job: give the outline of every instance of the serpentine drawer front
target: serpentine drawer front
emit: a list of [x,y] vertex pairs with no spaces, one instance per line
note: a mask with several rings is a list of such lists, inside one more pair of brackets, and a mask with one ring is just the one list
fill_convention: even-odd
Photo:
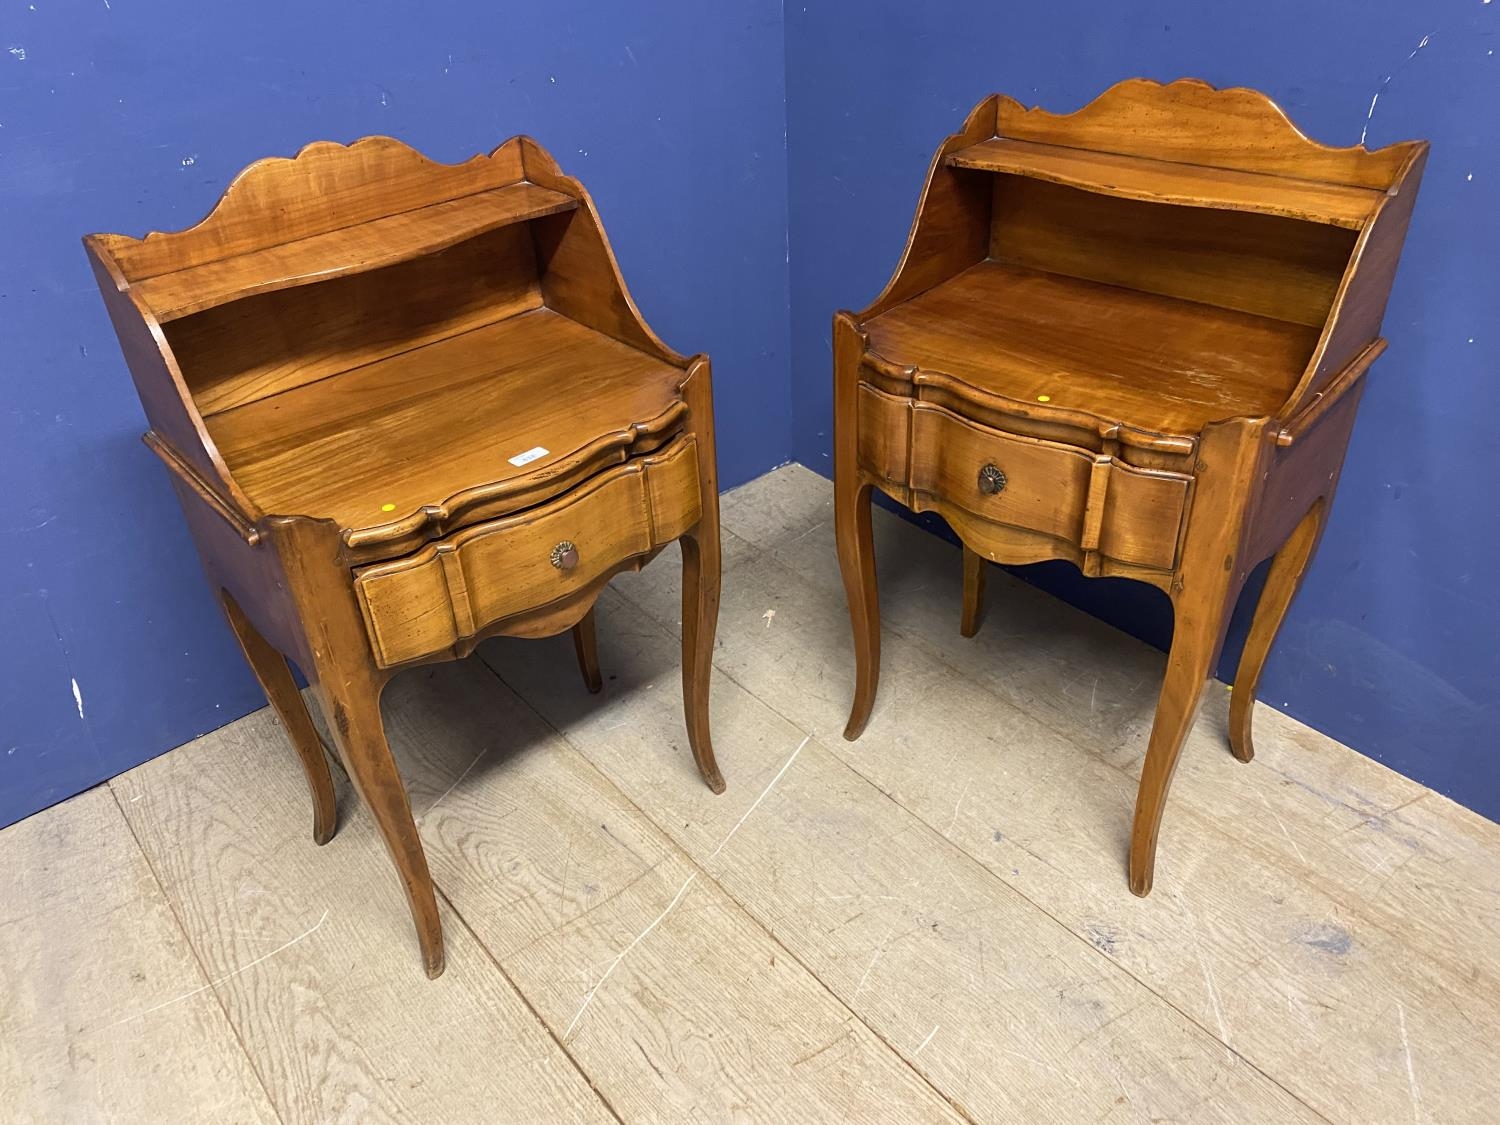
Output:
[[958,630],[971,637],[980,626],[987,563],[1072,562],[1085,577],[1124,577],[1158,587],[1173,603],[1174,636],[1141,774],[1129,859],[1130,889],[1148,894],[1167,789],[1242,588],[1260,562],[1273,558],[1240,662],[1230,703],[1229,746],[1242,761],[1252,758],[1251,719],[1261,669],[1325,525],[1367,370],[1385,347],[1380,325],[1426,159],[1426,142],[1332,149],[1309,139],[1265,95],[1185,79],[1165,85],[1136,78],[1117,85],[1074,113],[1054,114],[998,94],[983,101],[935,153],[900,263],[884,288],[862,312],[837,312],[833,322],[835,536],[854,637],[856,678],[846,737],[857,738],[872,715],[879,675],[879,606],[870,503],[875,488],[915,511],[938,512],[962,543],[963,593]]
[[464,529],[406,558],[356,569],[355,587],[381,666],[390,666],[438,653],[516,613],[525,612],[576,593],[632,559],[643,557],[678,537],[699,520],[700,509],[694,441],[683,438],[660,453],[603,473],[550,505]]
[[1029,531],[1120,561],[1163,570],[1174,566],[1191,479],[1189,475],[1137,468],[1104,453],[1021,435],[1009,434],[973,423],[943,408],[887,394],[865,385],[860,387],[860,465],[885,482],[910,489],[908,504],[916,510],[936,509],[982,541],[986,528],[963,519],[966,514],[988,523]]

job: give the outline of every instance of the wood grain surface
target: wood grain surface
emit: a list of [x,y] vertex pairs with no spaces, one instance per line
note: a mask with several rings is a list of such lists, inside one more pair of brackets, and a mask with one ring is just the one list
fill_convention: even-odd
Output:
[[[355,587],[377,656],[383,664],[394,665],[441,650],[481,632],[495,621],[570,597],[615,570],[622,561],[646,557],[699,523],[703,507],[698,490],[696,447],[688,437],[659,452],[602,473],[553,502],[516,515],[472,526],[409,557],[356,570]],[[566,567],[554,555],[566,544],[574,562]]]
[[[610,427],[623,430],[656,417],[673,402],[682,372],[542,308],[363,366],[338,378],[319,381],[210,417],[208,427],[238,481],[263,512],[334,519],[344,527],[360,529],[400,520],[426,505],[439,505],[474,483],[500,484],[564,460]],[[552,393],[562,379],[590,401],[590,411],[581,414],[572,399]],[[510,459],[538,447],[547,452],[517,467]],[[444,450],[442,457],[414,456],[414,451]]]
[[[581,714],[514,650],[492,645],[481,653],[636,804],[643,808],[785,947],[937,1089],[977,1120],[1089,1120],[1112,1113],[1118,1121],[1162,1119],[1314,1121],[1318,1118],[1133,979],[1099,971],[1092,951],[868,783],[828,749],[829,743],[721,674],[717,687],[720,751],[748,781],[718,802],[701,799],[674,771],[643,760],[647,742],[671,700],[629,671],[617,682],[637,720],[617,726],[602,714]],[[639,610],[623,598],[600,603],[606,661],[612,648],[621,669],[648,669],[667,660],[674,647],[670,629],[621,629]],[[757,642],[730,582],[726,614]],[[780,653],[797,632],[778,615],[769,630]],[[906,754],[931,772],[935,761],[909,747]]]
[[[899,1059],[641,810],[476,659],[392,684],[390,735],[410,784],[436,880],[455,907],[611,1106],[628,1121],[955,1120],[951,1108]],[[564,695],[605,720],[634,725],[613,685],[601,700],[587,693],[562,666],[537,656],[537,645],[491,641],[554,679]],[[719,800],[701,784],[684,740],[674,737],[676,752],[654,738],[646,768]],[[634,671],[657,678],[676,705],[675,644],[662,660]]]
[[[1256,762],[1244,767],[1223,751],[1229,692],[1216,682],[1184,749],[1174,790],[1180,851],[1159,861],[1173,893],[1135,901],[1117,874],[1164,656],[997,570],[990,574],[986,627],[968,641],[953,626],[962,595],[958,550],[877,509],[877,541],[887,615],[883,697],[860,743],[825,742],[863,776],[1331,1121],[1484,1121],[1500,1090],[1500,983],[1492,968],[1500,940],[1500,828],[1265,706],[1257,708]],[[804,469],[783,470],[729,496],[724,509],[726,530],[746,536],[745,556],[763,561],[730,571],[721,668],[804,729],[836,731],[847,704],[847,688],[824,670],[848,642],[836,575],[811,564],[833,548],[828,485]],[[734,629],[770,608],[793,630]]]
[[1374,189],[1184,163],[1005,138],[993,138],[951,153],[946,159],[954,167],[1020,175],[1130,199],[1281,216],[1358,230],[1371,218],[1384,193]]
[[205,974],[211,971],[177,923],[174,903],[165,895],[108,787],[98,787],[0,832],[0,1117],[28,1125],[64,1121],[173,1122],[276,1122],[277,1114]]
[[164,323],[240,299],[367,272],[437,252],[500,227],[575,209],[577,200],[524,182],[476,193],[302,239],[152,277],[138,284],[135,288],[160,321]]
[[897,364],[912,364],[953,375],[983,391],[1030,403],[1045,395],[1052,409],[1081,409],[1117,424],[1146,424],[1162,432],[1193,435],[1210,422],[1240,414],[1273,413],[1284,404],[1317,343],[1317,329],[1189,301],[1061,276],[988,260],[864,324],[872,351]]
[[212,990],[285,1122],[429,1120],[452,1121],[561,1119],[608,1122],[610,1114],[466,927],[449,918],[444,928],[452,967],[436,982],[412,971],[407,915],[371,821],[340,775],[342,806],[355,810],[332,843],[319,849],[305,838],[300,781],[289,755],[263,753],[262,746],[284,736],[268,711],[122,775],[111,784],[215,985]]
[[1186,78],[1164,84],[1149,79],[1134,78],[1119,82],[1073,113],[1054,113],[1039,107],[1026,108],[1012,98],[999,97],[995,122],[996,135],[1047,144],[1226,168],[1273,176],[1284,175],[1318,182],[1384,190],[1421,142],[1402,142],[1369,152],[1361,146],[1338,147],[1321,144],[1302,133],[1273,101],[1261,92],[1244,87],[1218,88],[1200,80]]

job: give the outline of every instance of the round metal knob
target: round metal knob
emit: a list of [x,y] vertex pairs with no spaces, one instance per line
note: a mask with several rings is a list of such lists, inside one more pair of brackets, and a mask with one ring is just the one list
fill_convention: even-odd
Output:
[[579,555],[576,545],[571,541],[563,540],[552,549],[550,560],[554,567],[564,571],[573,569],[579,561]]
[[1008,482],[1005,473],[993,464],[986,464],[980,470],[978,476],[978,486],[981,492],[987,495],[997,494],[1005,488]]

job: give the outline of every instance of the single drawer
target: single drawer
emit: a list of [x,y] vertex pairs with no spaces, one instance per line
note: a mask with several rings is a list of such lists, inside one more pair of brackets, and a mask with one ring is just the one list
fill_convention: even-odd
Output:
[[953,506],[984,521],[1027,531],[1129,564],[1165,570],[1174,568],[1191,477],[1181,474],[1138,468],[1101,453],[1069,445],[998,431],[973,423],[941,407],[861,386],[859,408],[859,457],[862,467],[877,477],[906,487],[913,507],[924,508],[923,497],[936,501],[935,507]]
[[589,480],[548,505],[464,529],[405,558],[356,569],[354,584],[379,664],[390,666],[438,653],[504,619],[568,597],[633,558],[648,554],[688,531],[701,518],[696,442],[689,436],[652,455],[635,459]]

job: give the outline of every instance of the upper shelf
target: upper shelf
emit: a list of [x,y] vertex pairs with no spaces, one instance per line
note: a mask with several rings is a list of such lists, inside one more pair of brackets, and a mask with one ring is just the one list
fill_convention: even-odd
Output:
[[500,227],[574,209],[579,205],[574,197],[524,181],[360,223],[355,225],[142,280],[133,286],[162,323],[174,320],[248,296],[322,281],[381,268],[438,251]]
[[1359,230],[1373,215],[1385,193],[1378,190],[1261,173],[1183,163],[1006,138],[993,138],[955,151],[945,159],[949,166],[1027,176],[1099,193],[1146,201],[1275,215]]

